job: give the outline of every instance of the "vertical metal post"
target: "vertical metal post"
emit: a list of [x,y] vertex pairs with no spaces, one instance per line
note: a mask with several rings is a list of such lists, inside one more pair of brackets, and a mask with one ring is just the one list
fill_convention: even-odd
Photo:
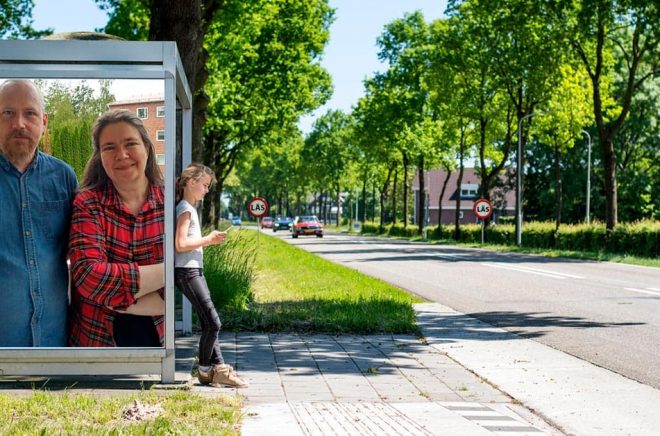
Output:
[[590,224],[590,196],[591,184],[590,180],[591,166],[591,153],[592,147],[591,136],[585,129],[580,132],[587,136],[588,142],[588,148],[587,171],[586,206],[586,218],[585,220],[587,224]]

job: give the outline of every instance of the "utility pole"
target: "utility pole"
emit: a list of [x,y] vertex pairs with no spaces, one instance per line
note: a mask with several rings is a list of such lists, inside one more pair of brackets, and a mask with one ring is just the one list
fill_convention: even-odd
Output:
[[588,148],[587,171],[587,177],[586,200],[586,224],[590,224],[590,196],[591,184],[590,180],[591,166],[591,155],[592,147],[591,136],[586,130],[582,130],[581,133],[587,136],[588,142]]

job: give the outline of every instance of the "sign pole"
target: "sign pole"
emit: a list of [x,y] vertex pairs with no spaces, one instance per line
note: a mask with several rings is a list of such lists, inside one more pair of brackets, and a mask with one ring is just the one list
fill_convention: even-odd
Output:
[[257,220],[257,245],[259,242],[259,236],[261,228],[261,218],[267,215],[269,209],[268,202],[264,198],[260,197],[254,197],[248,202],[247,209],[248,213]]
[[485,244],[484,243],[485,224],[485,220],[482,219],[481,222],[481,245]]
[[484,243],[485,237],[485,221],[492,216],[493,210],[492,205],[488,199],[483,198],[476,200],[473,206],[473,211],[476,217],[481,220],[481,245],[485,244]]

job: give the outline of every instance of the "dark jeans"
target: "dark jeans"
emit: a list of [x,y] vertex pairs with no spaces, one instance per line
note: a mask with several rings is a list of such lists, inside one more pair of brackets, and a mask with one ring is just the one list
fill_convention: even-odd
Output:
[[203,274],[202,269],[192,268],[175,268],[175,281],[176,285],[180,290],[190,301],[202,324],[202,333],[199,345],[199,365],[203,366],[207,366],[224,363],[218,339],[218,334],[221,327],[221,323],[216,310],[212,302],[209,289]]

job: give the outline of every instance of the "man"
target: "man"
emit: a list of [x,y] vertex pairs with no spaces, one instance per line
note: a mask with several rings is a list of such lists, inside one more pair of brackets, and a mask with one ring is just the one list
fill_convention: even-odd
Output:
[[67,337],[68,272],[66,258],[71,203],[77,188],[76,175],[69,165],[37,150],[38,144],[47,126],[48,118],[41,93],[32,82],[25,80],[8,80],[0,84],[0,347],[58,347],[66,345]]

